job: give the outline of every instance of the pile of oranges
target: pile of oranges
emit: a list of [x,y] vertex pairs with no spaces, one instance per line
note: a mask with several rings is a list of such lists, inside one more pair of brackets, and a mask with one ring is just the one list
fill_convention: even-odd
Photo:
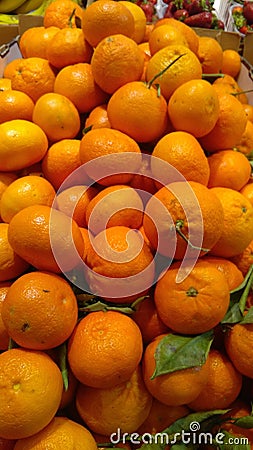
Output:
[[[198,35],[182,22],[167,18],[148,26],[142,8],[128,1],[98,0],[84,10],[70,0],[56,0],[46,9],[43,26],[29,29],[20,37],[21,58],[8,63],[0,80],[0,434],[0,448],[6,450],[73,449],[121,448],[128,450],[142,447],[142,437],[158,433],[190,414],[209,411],[224,410],[222,429],[238,437],[247,436],[253,449],[253,427],[246,430],[234,423],[236,417],[250,416],[253,396],[253,323],[252,319],[253,209],[253,185],[250,162],[253,149],[253,108],[236,80],[241,68],[240,55],[232,49],[223,50],[215,39]],[[130,436],[140,436],[138,445]]]

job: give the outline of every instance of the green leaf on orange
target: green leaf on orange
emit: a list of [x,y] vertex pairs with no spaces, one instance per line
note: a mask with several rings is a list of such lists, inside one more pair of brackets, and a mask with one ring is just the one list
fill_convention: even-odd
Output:
[[221,324],[231,324],[242,323],[242,321],[247,320],[248,321],[243,323],[253,323],[252,311],[246,320],[248,313],[244,318],[244,313],[247,299],[250,291],[253,285],[253,264],[249,270],[243,281],[237,288],[230,292],[230,305],[227,312],[225,316],[221,322]]
[[186,336],[171,334],[166,335],[159,343],[155,353],[156,367],[151,379],[153,379],[158,376],[173,372],[179,370],[190,368],[203,365],[206,361],[214,336],[212,330],[196,336]]

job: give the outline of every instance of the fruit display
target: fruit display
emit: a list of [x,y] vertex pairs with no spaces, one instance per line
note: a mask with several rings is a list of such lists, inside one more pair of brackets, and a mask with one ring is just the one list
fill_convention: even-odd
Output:
[[253,136],[253,106],[239,79],[244,64],[235,49],[225,49],[212,37],[197,34],[191,26],[173,17],[163,17],[150,24],[142,6],[128,1],[97,0],[84,8],[71,0],[53,0],[45,8],[42,25],[26,29],[19,38],[20,57],[6,62],[0,83],[0,448],[7,450],[114,450],[167,450],[236,448],[250,450],[253,446],[253,421],[251,404],[253,397],[253,192],[252,166]]
[[231,13],[233,21],[235,27],[240,33],[244,35],[251,31],[253,31],[253,3],[249,1],[243,1],[241,5],[240,5],[238,1],[238,4],[234,4],[231,8]]
[[163,17],[172,17],[185,23],[189,26],[193,27],[197,27],[211,29],[224,29],[224,25],[223,21],[218,18],[217,13],[214,9],[214,0],[163,0],[163,3],[168,5],[164,10]]

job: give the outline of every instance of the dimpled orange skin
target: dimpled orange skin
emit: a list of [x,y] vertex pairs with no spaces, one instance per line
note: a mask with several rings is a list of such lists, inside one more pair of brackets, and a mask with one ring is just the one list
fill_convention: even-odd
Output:
[[78,411],[84,421],[93,432],[109,436],[117,430],[117,427],[121,429],[121,432],[134,432],[144,421],[148,416],[152,403],[152,397],[146,388],[143,379],[140,365],[139,364],[130,378],[125,382],[112,388],[104,389],[102,388],[98,389],[80,384],[77,391],[76,404]]
[[126,36],[131,37],[133,36],[135,27],[134,18],[130,11],[122,4],[118,2],[113,2],[106,0],[100,0],[90,4],[89,7],[84,10],[82,17],[82,27],[85,37],[92,47],[96,47],[102,39],[113,34],[121,33]]
[[198,397],[187,405],[195,411],[203,411],[227,408],[235,401],[241,391],[242,383],[242,377],[240,373],[236,368],[228,357],[227,354],[215,349],[211,349],[208,355],[209,365],[209,374],[207,377],[207,383],[205,387]]
[[4,302],[2,310],[2,318],[8,332],[14,341],[23,347],[38,350],[45,350],[59,346],[69,338],[76,324],[78,316],[78,311],[76,298],[69,284],[62,278],[54,274],[37,271],[25,274],[12,283]]
[[20,439],[34,434],[46,426],[54,417],[60,404],[63,387],[63,383],[61,373],[58,367],[49,356],[42,352],[28,350],[19,348],[15,348],[4,352],[0,356],[0,400],[1,404],[0,415],[0,436],[9,439]]
[[48,60],[43,58],[33,57],[28,58],[21,58],[12,61],[4,68],[4,77],[11,79],[12,89],[21,91],[29,95],[35,103],[40,96],[53,90],[55,79],[55,73]]
[[97,445],[90,431],[82,425],[73,421],[66,417],[58,417],[56,416],[44,429],[32,436],[21,440],[18,440],[15,447],[15,450],[38,450],[47,448],[51,450],[74,450],[97,450]]
[[[109,388],[117,385],[129,379],[141,360],[143,347],[141,333],[138,327],[132,319],[120,313],[112,311],[102,312],[94,312],[83,318],[76,327],[70,339],[68,349],[68,359],[72,372],[80,382],[89,386],[97,388]],[[86,350],[80,353],[80,346]]]
[[226,313],[229,305],[230,298],[228,285],[225,275],[212,265],[201,259],[195,265],[192,270],[184,280],[178,283],[177,278],[179,271],[177,264],[170,267],[162,278],[157,282],[154,297],[158,313],[162,321],[171,329],[178,333],[194,335],[208,331],[215,327],[222,320]]
[[[134,81],[124,85],[115,92],[109,100],[107,109],[108,117],[111,126],[127,134],[138,142],[149,142],[160,138],[165,132],[168,125],[167,104],[163,96],[159,96],[157,90],[151,86],[149,87],[141,81]],[[126,116],[129,119],[126,121]]]
[[144,354],[142,367],[143,371],[144,381],[149,392],[158,400],[167,405],[176,406],[184,405],[195,399],[204,388],[207,381],[207,377],[209,372],[209,364],[207,360],[202,366],[179,370],[174,372],[158,376],[151,380],[151,377],[154,372],[156,364],[154,354],[158,344],[166,335],[161,335],[156,338],[147,346]]
[[253,237],[253,208],[249,200],[239,192],[232,189],[219,187],[209,189],[220,199],[224,212],[224,222],[221,237],[212,249],[210,254],[227,258],[233,257],[243,252],[250,243]]
[[225,336],[225,345],[226,351],[230,359],[236,368],[241,374],[250,378],[251,380],[253,377],[253,371],[251,361],[252,361],[253,337],[253,324],[236,324],[229,330],[227,332]]
[[10,244],[8,237],[9,225],[5,223],[0,223],[0,282],[13,279],[17,277],[26,271],[29,267],[29,263],[26,261],[15,252]]

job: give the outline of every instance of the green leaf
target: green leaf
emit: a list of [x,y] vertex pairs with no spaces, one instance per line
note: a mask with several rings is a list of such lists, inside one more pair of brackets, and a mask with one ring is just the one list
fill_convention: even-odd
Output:
[[233,324],[241,322],[244,318],[243,314],[245,309],[247,298],[252,287],[253,283],[253,264],[249,270],[243,281],[237,288],[230,292],[230,305],[228,310],[225,316],[221,322],[223,324]]
[[205,362],[213,340],[213,332],[212,330],[202,334],[192,337],[170,334],[166,335],[159,343],[155,353],[156,367],[151,379],[161,375],[184,369],[203,365]]
[[232,302],[231,302],[228,310],[221,322],[221,324],[234,324],[238,323],[242,320],[243,316],[240,310],[240,307],[238,302],[233,304]]
[[[190,414],[185,417],[181,418],[177,420],[162,432],[166,433],[173,437],[176,433],[181,433],[183,429],[185,431],[189,431],[191,428],[193,423],[196,423],[201,424],[205,421],[212,417],[218,417],[222,416],[230,410],[228,409],[224,410],[216,410],[200,412],[195,412]],[[171,440],[172,442],[172,437]]]
[[164,450],[166,445],[167,444],[162,445],[164,444],[153,443],[151,444],[143,444],[140,448],[140,450]]
[[68,378],[67,358],[67,345],[65,341],[63,344],[58,347],[59,366],[60,368],[63,380],[64,390],[67,391],[69,383]]
[[253,307],[250,307],[250,308],[247,313],[240,322],[240,324],[244,325],[253,323]]
[[[249,439],[242,437],[238,437],[231,434],[224,430],[220,430],[223,435],[223,437],[217,442],[215,439],[216,436],[214,436],[214,443],[220,450],[239,450],[237,449],[244,450],[251,450],[251,446],[247,443]],[[240,440],[240,442],[237,441]]]
[[247,416],[246,416],[235,419],[233,423],[234,424],[237,426],[248,429],[253,428],[253,416],[251,415]]
[[192,446],[187,445],[183,443],[178,443],[180,444],[175,444],[170,447],[171,450],[186,450],[190,448],[192,449]]

